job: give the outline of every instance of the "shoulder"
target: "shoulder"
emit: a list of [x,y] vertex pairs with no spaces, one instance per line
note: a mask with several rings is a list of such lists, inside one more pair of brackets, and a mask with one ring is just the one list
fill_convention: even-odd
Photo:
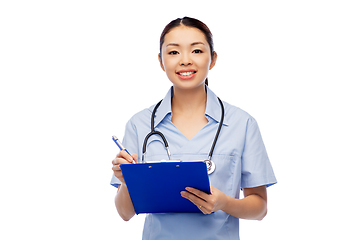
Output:
[[[143,126],[147,127],[150,126],[152,113],[156,105],[160,103],[160,102],[154,104],[149,107],[142,110],[133,115],[128,121],[127,123],[127,127],[131,127],[130,126],[135,129],[136,128],[139,126]],[[157,114],[155,115],[162,114],[158,112],[160,111],[161,105],[159,109],[158,107]],[[160,101],[163,102],[163,101],[164,100]]]
[[129,119],[128,124],[136,125],[139,124],[146,122],[146,123],[150,122],[151,115],[155,105],[156,104],[152,105],[151,106],[140,111],[135,114]]
[[251,124],[256,122],[255,118],[246,111],[238,107],[223,101],[224,106],[225,110],[225,117],[228,123],[230,124],[243,123],[248,124],[250,123]]
[[159,102],[153,104],[149,107],[142,110],[132,116],[129,121],[130,122],[134,124],[141,123],[145,122],[150,123],[151,116],[154,109],[157,104],[162,103],[158,109],[157,112],[158,113],[162,108],[163,102],[168,103],[165,108],[165,114],[168,108],[172,108],[170,103],[170,107],[168,106],[171,101],[172,88],[170,88],[167,93],[165,97]]

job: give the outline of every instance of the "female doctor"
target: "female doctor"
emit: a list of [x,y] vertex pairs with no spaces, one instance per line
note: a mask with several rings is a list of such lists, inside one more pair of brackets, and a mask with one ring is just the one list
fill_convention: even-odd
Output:
[[[267,186],[277,183],[263,143],[257,123],[248,113],[236,107],[224,102],[224,115],[223,124],[211,159],[216,167],[213,173],[209,174],[211,185],[211,194],[207,194],[196,189],[188,187],[179,194],[193,203],[200,209],[202,213],[182,213],[148,214],[145,221],[142,239],[239,239],[239,218],[244,219],[262,220],[266,216],[267,210]],[[163,133],[168,141],[172,159],[178,159],[187,161],[203,159],[207,159],[211,147],[221,118],[221,103],[207,85],[207,78],[209,71],[215,66],[217,55],[213,48],[212,34],[206,25],[197,19],[185,17],[174,20],[167,25],[163,31],[160,40],[160,52],[158,56],[161,67],[173,85],[163,99],[156,111],[154,122],[155,129]],[[154,109],[154,105],[133,116],[127,123],[123,143],[133,155],[131,156],[124,151],[120,152],[112,162],[114,173],[111,184],[119,189],[115,198],[115,205],[120,216],[127,222],[136,214],[124,179],[120,168],[120,164],[130,164],[133,160],[138,162],[138,156],[141,152],[144,139],[151,129],[151,116]],[[166,151],[158,151],[165,148],[159,135],[150,137],[147,144],[146,161],[154,161],[167,158]],[[241,188],[245,198],[239,198]]]

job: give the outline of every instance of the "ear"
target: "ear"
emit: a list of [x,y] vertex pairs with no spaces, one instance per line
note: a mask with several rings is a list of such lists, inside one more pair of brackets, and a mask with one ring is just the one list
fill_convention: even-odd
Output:
[[159,52],[158,57],[158,59],[160,63],[160,65],[163,71],[165,71],[164,64],[163,66],[162,60]]
[[217,54],[214,50],[214,54],[211,60],[210,66],[209,69],[210,70],[215,66],[217,58]]

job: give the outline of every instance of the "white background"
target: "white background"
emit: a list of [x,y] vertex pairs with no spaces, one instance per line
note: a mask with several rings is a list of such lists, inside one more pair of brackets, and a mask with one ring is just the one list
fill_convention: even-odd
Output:
[[222,99],[245,110],[257,119],[279,183],[268,189],[268,215],[262,222],[241,220],[240,235],[242,239],[324,239],[328,238],[355,239],[359,236],[358,229],[359,142],[360,18],[358,1],[337,0],[263,1],[84,1],[77,0],[49,1],[9,1],[0,2],[0,150],[1,218],[0,239],[23,239],[33,237],[37,239],[141,239],[144,215],[136,216],[129,222],[123,222],[117,214],[114,204],[116,189],[109,185],[112,173],[111,161],[119,150],[111,139],[112,134],[122,138],[126,122],[135,113],[155,103],[163,97],[171,85],[157,60],[160,33],[166,24],[177,17],[188,16],[198,18],[207,24],[213,33],[218,62],[209,75],[209,87]]

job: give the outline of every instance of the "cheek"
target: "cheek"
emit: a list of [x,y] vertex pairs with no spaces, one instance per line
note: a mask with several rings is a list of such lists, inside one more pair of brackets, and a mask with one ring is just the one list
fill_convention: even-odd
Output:
[[203,68],[205,68],[209,69],[211,62],[211,57],[202,57],[200,58],[199,58],[197,62],[199,63],[197,64]]
[[164,58],[163,60],[163,64],[165,71],[173,71],[175,68],[175,64],[174,66],[175,62],[174,59]]
[[173,81],[175,75],[176,69],[176,64],[174,60],[175,59],[164,58],[162,62],[164,68],[162,69],[166,72],[165,73],[170,81]]

